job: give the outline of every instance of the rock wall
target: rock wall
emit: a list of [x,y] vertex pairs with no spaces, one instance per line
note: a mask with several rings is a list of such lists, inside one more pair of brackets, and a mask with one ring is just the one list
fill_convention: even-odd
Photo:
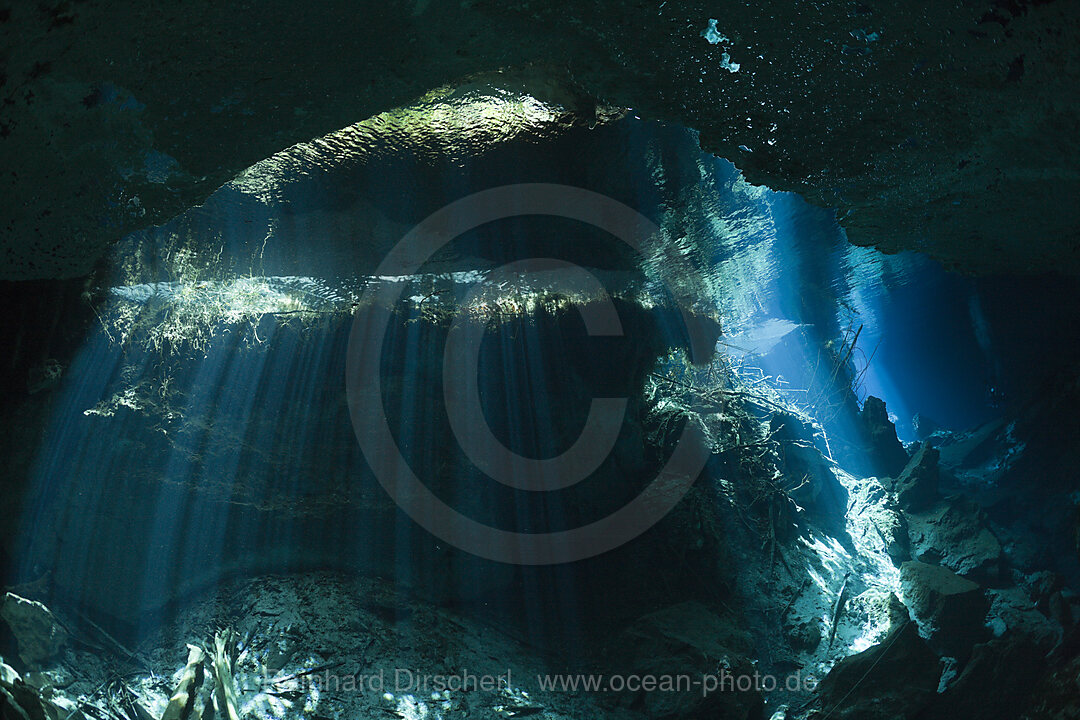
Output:
[[200,1],[162,10],[131,0],[103,5],[75,2],[17,3],[0,8],[0,211],[3,278],[71,277],[86,274],[112,242],[132,230],[163,221],[202,200],[246,167],[295,143],[317,137],[407,102],[440,85],[482,80],[485,73],[517,84],[538,98],[594,115],[599,102],[699,129],[703,147],[735,161],[753,182],[800,193],[813,202],[836,209],[853,242],[889,250],[918,249],[966,270],[1078,271],[1076,62],[1080,26],[1075,5],[1067,2],[758,4],[742,2],[725,8],[722,19],[706,2],[654,4],[530,2],[327,2],[301,9],[284,0],[252,4]]

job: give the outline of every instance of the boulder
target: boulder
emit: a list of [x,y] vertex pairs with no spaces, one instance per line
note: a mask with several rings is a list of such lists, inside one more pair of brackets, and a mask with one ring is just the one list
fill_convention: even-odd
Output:
[[55,692],[46,684],[35,684],[29,677],[41,673],[29,673],[25,680],[0,657],[0,720],[86,720],[86,716],[74,701]]
[[0,657],[0,684],[10,685],[22,679],[21,678],[18,673],[4,662],[2,657]]
[[[721,618],[704,605],[696,602],[684,602],[640,618],[616,639],[613,657],[625,658],[625,666],[619,669],[625,678],[630,676],[663,678],[686,674],[696,678],[719,674],[733,678],[753,677],[756,671],[744,654],[750,648],[745,633],[732,622]],[[701,687],[692,687],[685,691],[645,690],[626,691],[620,699],[625,705],[643,708],[649,717],[671,718],[721,717],[733,720],[748,720],[760,718],[763,711],[763,697],[755,687],[747,691],[718,688],[712,692],[703,692]]]
[[17,642],[20,659],[28,666],[36,667],[57,656],[67,641],[67,633],[58,623],[49,609],[40,602],[28,600],[8,592],[0,606],[0,616],[9,626]]
[[916,560],[945,566],[959,574],[984,584],[993,585],[1001,583],[1005,579],[1003,546],[987,525],[982,510],[973,502],[961,498],[941,502],[923,512],[907,512],[912,554]]
[[990,605],[986,624],[995,636],[1001,636],[1008,632],[1023,636],[1031,640],[1045,652],[1049,651],[1063,639],[1063,627],[1060,619],[1049,617],[1043,613],[1025,590],[1019,587],[987,590]]
[[1039,570],[1023,578],[1022,584],[1036,603],[1041,604],[1045,602],[1056,592],[1060,591],[1064,585],[1064,578],[1059,574],[1046,570]]
[[926,713],[925,720],[963,720],[969,718],[983,720],[1014,720],[1031,707],[1029,703],[1033,688],[1037,686],[1045,668],[1044,654],[1032,641],[1013,632],[983,644],[977,645],[962,672]]
[[858,414],[858,420],[869,457],[876,474],[892,476],[898,475],[908,463],[908,455],[896,434],[895,424],[889,419],[885,401],[873,396],[868,396]]
[[37,692],[25,682],[15,670],[6,664],[0,658],[0,720],[51,720],[44,711],[43,704]]
[[935,697],[941,669],[937,656],[919,635],[914,622],[906,622],[895,628],[881,643],[837,663],[817,687],[814,704],[820,716],[840,720],[902,720],[916,717]]
[[900,570],[901,585],[905,601],[928,635],[930,646],[945,655],[965,658],[976,643],[987,639],[988,634],[983,624],[989,605],[980,586],[956,574],[947,568],[916,561],[902,563]]
[[938,499],[939,470],[938,463],[940,452],[924,442],[913,456],[904,469],[895,479],[889,478],[884,481],[886,487],[896,495],[900,506],[906,510],[918,510],[928,507]]

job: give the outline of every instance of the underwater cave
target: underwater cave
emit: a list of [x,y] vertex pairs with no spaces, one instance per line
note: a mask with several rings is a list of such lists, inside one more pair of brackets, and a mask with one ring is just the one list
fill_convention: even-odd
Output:
[[330,3],[304,10],[273,0],[255,6],[202,0],[157,11],[131,1],[0,6],[0,122],[3,385],[0,389],[0,719],[8,720],[283,720],[549,718],[790,720],[1080,717],[1080,477],[1073,464],[1080,434],[1080,104],[1077,83],[1080,13],[1065,1],[888,5],[870,2],[714,6],[698,3]]

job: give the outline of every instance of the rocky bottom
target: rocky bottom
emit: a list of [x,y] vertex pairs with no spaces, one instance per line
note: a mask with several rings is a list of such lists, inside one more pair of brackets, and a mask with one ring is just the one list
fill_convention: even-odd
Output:
[[[894,477],[856,477],[837,466],[816,443],[814,427],[785,412],[762,416],[759,430],[779,448],[758,474],[746,460],[761,456],[758,441],[720,452],[695,491],[660,529],[684,548],[704,548],[718,574],[700,578],[701,592],[669,591],[661,604],[618,617],[619,597],[610,597],[608,617],[577,617],[589,631],[555,638],[543,624],[531,631],[528,612],[510,622],[485,600],[470,605],[429,602],[382,578],[320,570],[238,579],[175,606],[168,619],[153,621],[137,642],[119,640],[71,606],[45,606],[46,585],[13,587],[0,606],[0,649],[8,658],[0,676],[0,716],[5,720],[198,720],[254,718],[595,718],[873,719],[996,718],[1062,719],[1080,717],[1080,602],[1066,562],[1072,511],[1068,498],[1045,481],[1037,498],[1029,478],[1053,468],[1038,458],[1060,457],[1038,446],[1053,408],[1038,408],[1014,422],[993,423],[968,433],[937,433],[902,453],[907,463]],[[666,576],[651,566],[639,569],[641,587],[663,582]],[[779,488],[763,480],[793,477],[803,482]],[[1029,506],[1040,502],[1042,525],[1032,526]],[[670,565],[703,568],[673,554]]]

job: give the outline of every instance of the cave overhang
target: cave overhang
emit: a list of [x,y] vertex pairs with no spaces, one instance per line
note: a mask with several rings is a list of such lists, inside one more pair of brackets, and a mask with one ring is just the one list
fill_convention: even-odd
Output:
[[1076,272],[1080,267],[1075,76],[1080,25],[1076,5],[1060,2],[976,5],[834,3],[810,7],[803,3],[736,3],[718,20],[705,4],[550,3],[323,3],[299,10],[289,2],[261,3],[257,12],[206,0],[161,12],[137,2],[18,4],[1,12],[0,141],[3,277],[9,279],[76,277],[88,273],[116,239],[194,207],[246,168],[288,147],[421,98],[434,87],[474,84],[493,77],[587,117],[599,107],[632,107],[635,113],[696,128],[703,148],[734,161],[751,182],[798,192],[815,204],[835,208],[853,243],[894,251],[915,248],[960,269]]

